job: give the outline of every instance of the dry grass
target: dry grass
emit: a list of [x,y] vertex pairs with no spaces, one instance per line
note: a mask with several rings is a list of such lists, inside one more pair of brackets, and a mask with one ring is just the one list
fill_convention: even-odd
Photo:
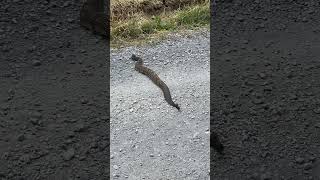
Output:
[[135,3],[140,3],[144,1],[145,0],[111,0],[110,4],[111,2],[111,7],[116,5],[119,4],[128,4],[132,2]]
[[182,8],[186,6],[200,4],[205,2],[209,0],[112,0],[111,3],[111,21],[117,21],[122,20],[129,19],[136,16],[136,14],[144,14],[144,16],[157,15],[161,14],[165,11],[171,11]]
[[[163,39],[168,32],[187,29],[192,29],[207,26],[207,28],[210,23],[210,11],[209,0],[206,0],[202,3],[195,3],[195,4],[174,10],[163,11],[159,14],[153,15],[147,14],[142,11],[137,11],[137,7],[139,3],[143,3],[151,0],[114,0],[112,3],[113,7],[118,7],[120,3],[122,6],[126,6],[130,5],[131,9],[126,10],[127,15],[124,16],[111,19],[111,44],[117,46],[135,44],[140,44],[141,41],[148,42],[153,42],[158,41],[155,39]],[[154,5],[163,1],[157,0],[153,0]],[[171,0],[171,2],[181,2],[187,0]],[[131,16],[127,16],[130,12]],[[147,6],[152,8],[153,6]]]

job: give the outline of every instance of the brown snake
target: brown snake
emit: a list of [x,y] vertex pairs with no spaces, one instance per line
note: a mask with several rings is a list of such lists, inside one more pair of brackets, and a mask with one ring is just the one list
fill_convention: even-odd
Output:
[[131,58],[134,61],[136,61],[135,68],[135,70],[142,74],[146,75],[149,79],[151,79],[154,84],[155,84],[163,91],[164,97],[167,102],[167,103],[176,108],[180,111],[180,109],[179,105],[173,102],[171,96],[170,91],[168,87],[159,77],[154,71],[144,66],[143,65],[143,60],[139,57],[138,57],[133,54]]

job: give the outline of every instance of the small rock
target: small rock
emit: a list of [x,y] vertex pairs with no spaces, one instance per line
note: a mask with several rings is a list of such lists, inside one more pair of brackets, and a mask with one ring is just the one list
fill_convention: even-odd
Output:
[[18,134],[17,140],[20,141],[24,141],[25,139],[25,138],[24,134],[20,134],[19,136]]
[[38,119],[34,118],[30,118],[30,122],[34,125],[40,125],[40,121]]
[[92,143],[91,141],[90,148],[92,149],[96,149],[98,147],[98,143],[94,141]]
[[34,60],[32,63],[33,66],[40,66],[41,64],[42,63],[38,60]]
[[62,154],[63,159],[67,161],[71,160],[74,156],[75,154],[75,150],[72,148],[69,149]]
[[118,174],[114,174],[113,177],[115,178],[119,178],[121,176]]
[[81,99],[81,103],[83,104],[87,104],[89,101],[86,99]]
[[260,28],[264,28],[266,26],[264,25],[266,24],[262,23],[257,26]]
[[257,74],[259,75],[259,77],[263,79],[266,78],[266,74],[262,73]]
[[308,159],[312,162],[315,162],[316,158],[317,157],[312,156]]
[[250,42],[247,40],[243,40],[242,44],[243,43],[244,44],[248,44]]
[[81,124],[77,124],[74,131],[77,132],[83,132],[87,130],[87,128],[84,124],[80,123]]
[[302,17],[302,22],[308,22],[308,20],[305,16],[303,19]]
[[31,160],[31,158],[30,154],[25,154],[21,156],[20,156],[19,160],[28,164]]
[[299,157],[295,159],[296,163],[301,164],[304,162],[304,158]]
[[243,22],[245,19],[241,17],[237,17],[237,19],[239,22]]
[[320,108],[317,108],[313,110],[315,112],[313,113],[320,114]]
[[259,104],[263,104],[265,102],[261,99],[255,98],[255,100],[254,98],[252,102],[257,105]]
[[310,170],[312,168],[312,164],[310,163],[305,163],[304,166],[305,171],[306,170]]
[[1,105],[1,109],[4,111],[6,111],[10,109],[10,106],[6,104],[2,104],[4,105]]

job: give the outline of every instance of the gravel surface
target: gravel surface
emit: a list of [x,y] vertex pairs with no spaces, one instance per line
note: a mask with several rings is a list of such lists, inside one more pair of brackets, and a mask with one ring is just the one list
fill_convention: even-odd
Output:
[[232,3],[217,1],[217,7],[213,9],[215,13],[211,29],[212,34],[211,51],[213,58],[211,64],[211,114],[212,128],[220,135],[225,146],[225,156],[221,157],[213,152],[211,157],[212,179],[316,179],[320,179],[320,88],[320,2],[315,0],[297,1],[290,0],[268,1],[234,1]]
[[0,0],[0,7],[0,107],[0,180],[34,180],[55,179],[59,180],[84,179],[109,179],[109,128],[108,105],[106,86],[108,79],[108,72],[105,66],[108,53],[108,47],[106,42],[79,27],[79,12],[81,3],[73,1],[62,1]]
[[[204,31],[195,32],[189,37],[181,37],[174,35],[168,40],[157,45],[137,48],[130,47],[119,50],[113,50],[111,54],[111,76],[110,87],[111,105],[110,109],[111,115],[111,143],[110,147],[111,159],[111,174],[114,179],[209,179],[209,173],[209,108],[210,93],[209,52],[209,31]],[[129,59],[133,53],[140,55],[145,62],[145,66],[153,69],[168,86],[171,92],[174,101],[180,105],[181,112],[167,104],[160,89],[145,76],[134,70],[134,62]]]

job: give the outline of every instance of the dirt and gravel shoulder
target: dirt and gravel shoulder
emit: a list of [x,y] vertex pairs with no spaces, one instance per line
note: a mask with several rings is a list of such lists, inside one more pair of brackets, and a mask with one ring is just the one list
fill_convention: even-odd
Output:
[[97,179],[107,179],[109,175],[109,125],[107,92],[108,72],[106,66],[106,62],[108,54],[107,42],[79,28],[79,12],[81,3],[72,1],[12,1],[2,0],[0,4],[0,49],[1,53],[0,78],[0,179],[86,179],[90,178]]
[[[190,33],[190,37],[185,37],[174,35],[167,40],[158,44],[139,48],[134,47],[124,48],[120,50],[112,50],[111,57],[110,95],[111,99],[110,115],[111,119],[110,149],[111,157],[111,178],[116,179],[209,179],[209,99],[210,94],[209,52],[209,33],[207,29],[202,31]],[[130,58],[133,53],[139,55],[145,62],[145,66],[152,68],[168,86],[171,92],[174,102],[179,104],[181,112],[167,104],[160,89],[145,76],[134,70],[134,63]]]
[[222,158],[213,153],[211,157],[211,167],[212,179],[274,179],[320,179],[320,110],[320,55],[319,51],[320,43],[320,21],[319,1],[306,1],[235,1],[231,3],[217,2],[216,12],[211,29],[212,33],[211,50],[213,57],[211,64],[211,116],[212,128],[222,136],[222,141],[225,145],[226,155]]

